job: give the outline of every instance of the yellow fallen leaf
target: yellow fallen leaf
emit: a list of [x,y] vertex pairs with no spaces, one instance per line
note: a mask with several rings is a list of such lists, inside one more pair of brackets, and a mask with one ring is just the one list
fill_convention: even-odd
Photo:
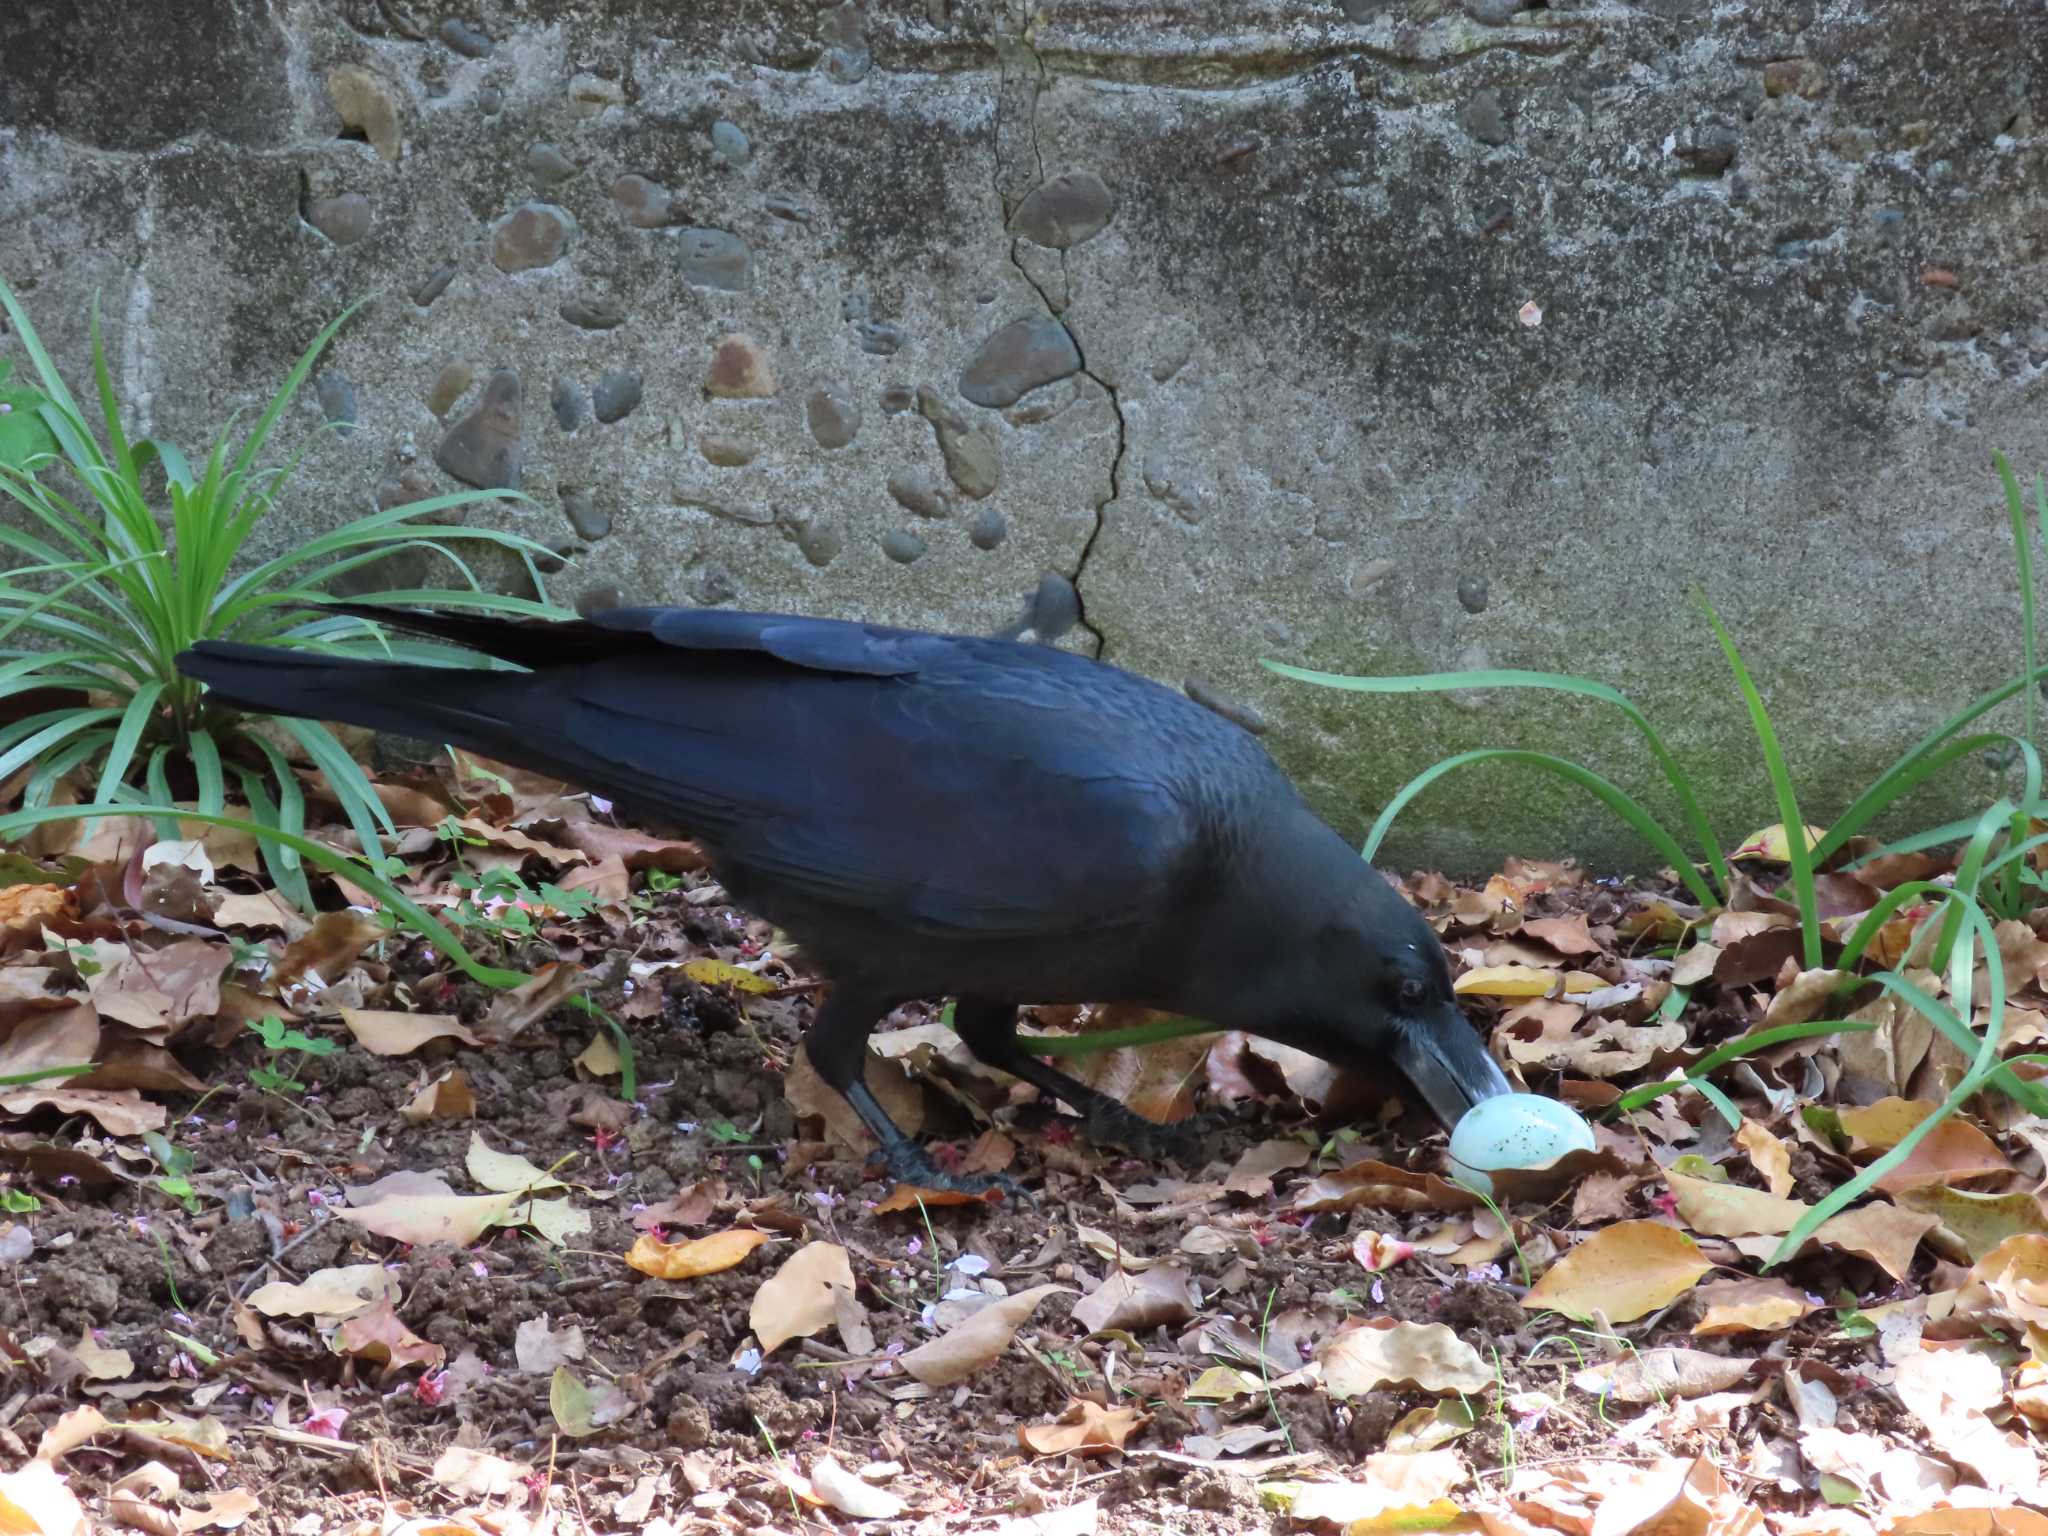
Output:
[[563,1190],[568,1186],[521,1155],[492,1149],[477,1132],[473,1132],[466,1152],[465,1166],[471,1177],[484,1188],[498,1192],[519,1193]]
[[608,1033],[596,1034],[582,1052],[575,1057],[574,1064],[595,1077],[618,1076],[622,1069],[622,1059],[615,1043]]
[[1522,1297],[1521,1304],[1531,1310],[1552,1309],[1589,1321],[1596,1311],[1615,1323],[1633,1321],[1671,1303],[1691,1289],[1713,1267],[1690,1237],[1671,1226],[1640,1220],[1619,1223],[1601,1230],[1569,1252]]
[[1122,1449],[1129,1436],[1149,1421],[1151,1416],[1133,1408],[1107,1409],[1087,1399],[1073,1399],[1059,1419],[1049,1424],[1020,1426],[1018,1433],[1019,1443],[1038,1456],[1059,1455],[1077,1451],[1085,1455]]
[[1876,1188],[1889,1195],[1928,1184],[1952,1184],[1980,1177],[2009,1174],[2012,1168],[2007,1158],[1982,1130],[1953,1114],[1922,1138],[1905,1160],[1876,1180]]
[[1454,981],[1454,991],[1460,995],[1511,998],[1536,998],[1549,996],[1561,986],[1563,978],[1559,971],[1512,964],[1478,967],[1467,971]]
[[778,984],[755,973],[714,958],[703,957],[687,961],[681,968],[683,975],[705,986],[729,986],[744,993],[763,994],[778,990]]
[[1871,1259],[1896,1280],[1905,1280],[1920,1242],[1936,1223],[1936,1217],[1882,1202],[1875,1202],[1841,1213],[1823,1224],[1814,1232],[1814,1241]]
[[337,1209],[336,1215],[375,1234],[415,1245],[442,1241],[458,1247],[468,1247],[510,1210],[519,1196],[516,1192],[476,1196],[455,1195],[438,1175],[399,1172],[348,1192],[352,1203]]
[[1690,1230],[1704,1235],[1727,1237],[1786,1233],[1812,1209],[1805,1202],[1775,1197],[1765,1192],[1731,1184],[1670,1172],[1666,1175],[1680,1218]]
[[1437,1393],[1476,1392],[1495,1381],[1495,1371],[1447,1326],[1378,1318],[1339,1332],[1324,1343],[1317,1354],[1323,1388],[1333,1397],[1346,1398],[1405,1383]]
[[[1784,824],[1771,825],[1752,834],[1730,855],[1730,861],[1788,863],[1791,856],[1791,841]],[[1825,830],[1808,824],[1805,829],[1807,850],[1811,851],[1825,835]]]
[[855,1286],[847,1250],[839,1245],[817,1240],[796,1251],[754,1294],[748,1320],[764,1354],[771,1353],[790,1338],[811,1336],[836,1321],[842,1295],[852,1296]]
[[1897,1196],[1899,1205],[1934,1216],[1944,1229],[1962,1243],[1973,1263],[1991,1253],[2009,1238],[2021,1234],[2048,1235],[2048,1215],[2037,1195],[2022,1190],[2001,1194],[1988,1194],[1949,1188],[1938,1183],[1905,1190]]
[[1765,1180],[1771,1194],[1780,1198],[1788,1196],[1795,1183],[1791,1168],[1789,1140],[1775,1136],[1755,1121],[1745,1118],[1734,1139],[1748,1156],[1752,1165]]
[[483,1043],[452,1014],[422,1014],[393,1010],[367,1010],[342,1007],[339,1012],[345,1025],[363,1047],[374,1055],[393,1056],[409,1054],[435,1039],[452,1038],[475,1048]]
[[1958,1311],[1974,1315],[1986,1312],[2002,1313],[2018,1322],[2048,1327],[2048,1237],[2024,1232],[2007,1238],[1975,1263],[1957,1301]]
[[449,1070],[420,1089],[399,1111],[400,1117],[410,1123],[417,1124],[435,1120],[475,1118],[476,1102],[465,1073],[458,1068]]
[[320,1269],[299,1282],[268,1282],[247,1297],[247,1304],[268,1317],[309,1316],[331,1320],[347,1317],[363,1310],[380,1299],[397,1300],[403,1293],[398,1277],[381,1264],[360,1264]]
[[1866,1106],[1843,1106],[1838,1111],[1838,1118],[1843,1130],[1851,1137],[1852,1151],[1887,1151],[1940,1106],[1929,1100],[1909,1100],[1895,1096],[1888,1096]]
[[772,1234],[754,1229],[737,1228],[680,1243],[664,1243],[647,1234],[640,1236],[624,1256],[624,1262],[636,1270],[659,1279],[675,1280],[694,1278],[723,1271],[738,1265],[756,1248],[772,1239]]
[[1245,1373],[1232,1367],[1217,1365],[1206,1369],[1186,1390],[1185,1397],[1191,1400],[1215,1402],[1227,1401],[1259,1390],[1260,1384]]
[[1698,1298],[1705,1312],[1691,1332],[1696,1336],[1722,1336],[1750,1332],[1773,1332],[1783,1330],[1816,1310],[1804,1293],[1782,1280],[1767,1278],[1711,1282],[1699,1288]]

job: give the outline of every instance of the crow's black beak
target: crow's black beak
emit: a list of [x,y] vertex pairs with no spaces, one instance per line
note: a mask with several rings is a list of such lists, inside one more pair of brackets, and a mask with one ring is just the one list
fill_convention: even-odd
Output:
[[1455,1006],[1447,1005],[1440,1011],[1419,1017],[1396,1019],[1393,1055],[1395,1063],[1444,1126],[1451,1129],[1481,1100],[1513,1092],[1512,1086],[1487,1051],[1482,1040]]

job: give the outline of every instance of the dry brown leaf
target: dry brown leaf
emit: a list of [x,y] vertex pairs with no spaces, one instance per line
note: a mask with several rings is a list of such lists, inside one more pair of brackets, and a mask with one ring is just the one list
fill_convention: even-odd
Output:
[[948,1387],[973,1375],[1000,1357],[1017,1331],[1047,1295],[1071,1293],[1071,1288],[1047,1283],[994,1301],[940,1336],[900,1356],[898,1364],[914,1379],[929,1387]]
[[1454,991],[1459,995],[1521,1000],[1551,997],[1563,990],[1564,978],[1560,970],[1519,965],[1488,965],[1466,971],[1454,980]]
[[961,1163],[961,1172],[971,1175],[1003,1172],[1013,1164],[1018,1149],[1013,1139],[999,1130],[992,1128],[981,1133],[968,1148]]
[[1538,940],[1567,958],[1601,954],[1602,946],[1590,933],[1586,916],[1582,912],[1567,916],[1524,920],[1520,932]]
[[378,918],[349,909],[321,913],[303,935],[291,941],[271,966],[266,983],[279,995],[316,975],[326,984],[335,981],[369,947],[389,934]]
[[474,1118],[477,1111],[476,1100],[465,1073],[459,1068],[449,1070],[420,1089],[399,1111],[400,1117],[411,1123],[418,1124],[433,1120],[448,1120]]
[[88,1114],[107,1132],[116,1137],[136,1137],[146,1131],[159,1130],[168,1122],[166,1110],[131,1091],[28,1087],[9,1091],[0,1097],[0,1110],[11,1116],[24,1116],[44,1107],[63,1115]]
[[2048,1328],[2048,1236],[2024,1232],[2007,1238],[1974,1264],[1957,1300],[1957,1310],[1968,1315],[1999,1312],[2022,1324]]
[[1084,1455],[1121,1450],[1130,1436],[1150,1420],[1150,1416],[1132,1408],[1109,1409],[1086,1399],[1074,1398],[1059,1419],[1047,1424],[1021,1426],[1018,1431],[1019,1442],[1027,1449],[1042,1457],[1078,1452]]
[[1475,1209],[1484,1203],[1475,1195],[1432,1174],[1415,1173],[1369,1158],[1332,1173],[1319,1175],[1295,1190],[1288,1209],[1297,1212],[1328,1211],[1360,1207],[1397,1210],[1446,1212]]
[[1937,1183],[1901,1191],[1897,1202],[1904,1207],[1935,1216],[1944,1231],[1961,1244],[1973,1262],[1993,1252],[2010,1237],[2024,1233],[2048,1235],[2048,1213],[2037,1195],[2024,1191],[1990,1194],[1952,1189]]
[[1135,1333],[1163,1324],[1176,1324],[1191,1319],[1199,1309],[1199,1297],[1190,1272],[1179,1264],[1163,1264],[1136,1274],[1118,1269],[1107,1276],[1101,1285],[1074,1306],[1071,1316],[1091,1333],[1120,1329]]
[[1574,1378],[1574,1384],[1595,1395],[1630,1404],[1661,1402],[1669,1398],[1698,1398],[1731,1388],[1749,1375],[1756,1362],[1687,1348],[1663,1347],[1629,1352],[1620,1359],[1587,1369]]
[[72,894],[68,888],[54,884],[16,884],[0,890],[0,929],[20,929],[38,933],[46,920],[77,920],[78,915]]
[[252,893],[229,892],[220,894],[214,908],[214,923],[221,928],[274,929],[284,932],[288,941],[304,936],[310,927],[310,922],[276,891],[266,890]]
[[1628,1221],[1603,1229],[1569,1252],[1520,1300],[1530,1310],[1552,1309],[1590,1321],[1596,1312],[1612,1323],[1633,1321],[1677,1300],[1713,1267],[1692,1239],[1674,1228],[1650,1221]]
[[540,967],[525,983],[500,995],[491,1005],[480,1028],[491,1041],[502,1043],[512,1040],[565,1003],[568,997],[580,989],[586,974],[582,967],[566,962],[551,962]]
[[1832,1217],[1814,1232],[1814,1241],[1871,1259],[1896,1280],[1905,1280],[1920,1242],[1936,1223],[1936,1217],[1882,1202],[1873,1202]]
[[658,838],[627,829],[587,820],[571,819],[564,822],[560,835],[563,843],[599,861],[615,859],[632,873],[654,868],[669,874],[691,873],[706,868],[708,860],[695,843]]
[[441,1242],[465,1248],[509,1214],[522,1195],[517,1191],[478,1196],[455,1195],[437,1175],[399,1172],[347,1192],[351,1204],[337,1209],[335,1214],[375,1234],[414,1245]]
[[1004,1198],[1004,1192],[997,1186],[976,1193],[958,1189],[936,1189],[923,1186],[900,1184],[872,1208],[877,1216],[933,1208],[999,1204]]
[[530,1472],[529,1467],[469,1447],[449,1446],[433,1464],[430,1475],[436,1483],[461,1496],[483,1499],[500,1498],[521,1487]]
[[[112,1426],[97,1407],[88,1404],[71,1410],[63,1414],[43,1432],[37,1443],[36,1460],[54,1462],[93,1439]],[[0,1530],[10,1529],[0,1523]]]
[[1765,1179],[1770,1195],[1780,1198],[1788,1196],[1795,1183],[1791,1168],[1790,1147],[1788,1140],[1775,1136],[1755,1121],[1745,1118],[1735,1136],[1736,1144],[1744,1150],[1756,1172]]
[[185,937],[154,951],[98,940],[90,945],[101,969],[85,979],[91,998],[101,1017],[129,1025],[157,1045],[169,1043],[192,1020],[211,1017],[221,1009],[221,982],[232,960],[232,950],[222,942]]
[[1324,1390],[1334,1397],[1347,1398],[1389,1387],[1408,1385],[1437,1393],[1476,1392],[1493,1382],[1495,1373],[1474,1350],[1445,1325],[1416,1323],[1380,1318],[1341,1331],[1322,1344],[1316,1355]]
[[387,1373],[415,1364],[434,1371],[445,1359],[444,1349],[413,1334],[397,1316],[393,1300],[387,1296],[342,1321],[330,1342],[336,1352],[386,1366]]
[[94,1061],[101,1044],[102,1031],[97,1011],[90,1002],[55,999],[58,1006],[29,1012],[0,1041],[0,1078],[22,1075],[54,1068],[88,1065]]
[[2004,1383],[2000,1368],[1987,1357],[1972,1350],[1923,1351],[1899,1364],[1893,1386],[1908,1410],[1920,1420],[1937,1451],[1975,1472],[1988,1487],[2005,1496],[2037,1503],[2048,1498],[2038,1457],[2023,1438],[1992,1423],[1988,1415],[2004,1408]]
[[[825,1084],[809,1061],[807,1051],[794,1051],[783,1080],[783,1092],[799,1119],[822,1121],[829,1139],[839,1146],[860,1152],[876,1145],[873,1137],[842,1095]],[[863,1063],[867,1085],[890,1118],[914,1138],[922,1131],[925,1115],[924,1092],[919,1083],[905,1074],[903,1068],[870,1052]]]
[[1709,1282],[1698,1289],[1698,1298],[1705,1312],[1692,1331],[1695,1336],[1721,1336],[1749,1332],[1775,1332],[1785,1329],[1818,1309],[1804,1293],[1782,1280],[1765,1278]]
[[623,1258],[631,1268],[659,1279],[682,1280],[720,1272],[737,1266],[756,1248],[772,1239],[772,1234],[752,1229],[738,1228],[679,1243],[664,1243],[647,1234],[637,1239]]
[[856,1519],[893,1519],[902,1515],[908,1506],[899,1496],[848,1471],[829,1455],[821,1455],[814,1460],[810,1476],[811,1485],[826,1504]]
[[246,1304],[269,1317],[307,1316],[334,1321],[362,1312],[379,1300],[396,1301],[403,1293],[398,1276],[381,1264],[358,1264],[317,1270],[299,1282],[272,1281],[250,1293]]
[[696,1226],[710,1221],[720,1202],[727,1197],[728,1187],[722,1179],[706,1178],[697,1181],[663,1201],[635,1212],[632,1218],[634,1226],[643,1232],[664,1226]]
[[1904,1161],[1876,1180],[1876,1188],[1891,1195],[1929,1183],[1953,1184],[1981,1177],[2011,1173],[2011,1163],[1983,1131],[1953,1114],[1921,1139]]
[[354,1009],[343,1007],[338,1010],[342,1021],[359,1043],[376,1056],[397,1056],[409,1054],[435,1039],[452,1038],[470,1047],[480,1047],[483,1042],[462,1025],[454,1015],[413,1013],[402,1011]]
[[1255,1144],[1244,1153],[1224,1179],[1225,1191],[1262,1201],[1273,1193],[1275,1177],[1281,1173],[1306,1166],[1313,1150],[1298,1140],[1272,1139]]
[[855,1288],[847,1249],[837,1244],[817,1240],[797,1250],[756,1292],[749,1311],[749,1325],[766,1355],[791,1338],[812,1336],[835,1321],[841,1294],[851,1295]]
[[1812,1210],[1805,1202],[1781,1198],[1742,1186],[1670,1172],[1666,1175],[1679,1215],[1688,1228],[1703,1235],[1729,1237],[1785,1233]]

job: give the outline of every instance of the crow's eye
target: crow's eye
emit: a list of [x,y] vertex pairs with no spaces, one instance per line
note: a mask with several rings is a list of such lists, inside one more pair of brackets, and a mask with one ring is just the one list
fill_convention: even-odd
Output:
[[1427,989],[1424,983],[1415,977],[1405,978],[1400,984],[1397,993],[1399,1003],[1406,1009],[1417,1009],[1426,1001]]

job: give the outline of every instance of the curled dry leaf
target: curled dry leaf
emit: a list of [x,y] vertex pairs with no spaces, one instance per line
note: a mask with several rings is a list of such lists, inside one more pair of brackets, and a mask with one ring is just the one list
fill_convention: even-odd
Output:
[[1074,1306],[1071,1316],[1091,1333],[1115,1329],[1137,1332],[1159,1325],[1186,1322],[1199,1311],[1200,1301],[1190,1272],[1175,1262],[1133,1273],[1117,1269],[1095,1290]]
[[409,1054],[435,1039],[451,1038],[473,1048],[483,1043],[454,1016],[445,1014],[422,1014],[390,1010],[366,1010],[343,1007],[338,1010],[344,1024],[363,1047],[374,1055],[393,1056]]
[[1597,1312],[1613,1323],[1633,1321],[1677,1300],[1713,1267],[1690,1237],[1674,1228],[1651,1221],[1628,1221],[1603,1229],[1565,1255],[1520,1300],[1530,1310],[1552,1309],[1589,1321]]
[[429,1082],[399,1109],[399,1115],[409,1123],[418,1124],[430,1121],[474,1118],[477,1110],[476,1101],[465,1072],[455,1067]]
[[1476,1392],[1494,1381],[1494,1371],[1446,1325],[1416,1323],[1377,1318],[1339,1332],[1324,1343],[1316,1355],[1324,1390],[1336,1398],[1359,1396],[1382,1388],[1409,1385],[1437,1393]]
[[1478,1208],[1482,1203],[1476,1195],[1432,1174],[1415,1173],[1369,1158],[1332,1173],[1319,1175],[1295,1190],[1288,1209],[1297,1212],[1321,1212],[1357,1207],[1411,1211],[1458,1211]]
[[527,1466],[468,1447],[450,1446],[434,1463],[430,1475],[435,1482],[461,1496],[480,1499],[500,1498],[522,1485],[531,1471]]
[[1745,1333],[1781,1331],[1817,1310],[1817,1305],[1802,1292],[1782,1280],[1765,1278],[1711,1282],[1699,1288],[1698,1298],[1704,1310],[1700,1322],[1691,1330],[1695,1336],[1708,1337]]
[[1317,1522],[1343,1526],[1348,1536],[1364,1522],[1372,1522],[1367,1531],[1382,1527],[1395,1530],[1424,1530],[1450,1523],[1459,1513],[1447,1495],[1470,1475],[1462,1457],[1448,1449],[1404,1452],[1380,1452],[1366,1457],[1362,1481],[1305,1483],[1296,1491],[1287,1511],[1296,1525]]
[[1873,1202],[1835,1216],[1816,1229],[1813,1241],[1871,1259],[1896,1280],[1905,1280],[1919,1244],[1936,1223],[1936,1217],[1883,1202]]
[[997,1186],[977,1193],[954,1189],[933,1189],[918,1185],[899,1184],[881,1201],[874,1206],[874,1213],[878,1215],[892,1214],[928,1208],[999,1204],[1004,1198],[1004,1192]]
[[1705,1235],[1727,1237],[1785,1233],[1812,1210],[1805,1202],[1781,1198],[1742,1186],[1670,1172],[1666,1176],[1679,1216],[1690,1230]]
[[2005,1240],[2020,1234],[2048,1235],[2048,1216],[2038,1195],[2021,1190],[2003,1194],[1988,1194],[1953,1189],[1937,1183],[1902,1191],[1897,1198],[1900,1206],[1934,1216],[1942,1229],[1963,1246],[1973,1263],[1996,1250]]
[[2039,1460],[2023,1438],[1994,1424],[1987,1415],[2004,1409],[2004,1383],[2000,1368],[1984,1355],[1969,1350],[1926,1351],[1907,1359],[1897,1369],[1893,1384],[1901,1400],[1922,1423],[1937,1451],[1975,1472],[1988,1487],[2006,1496],[2037,1504],[2048,1497]]
[[49,1108],[62,1115],[88,1115],[114,1137],[135,1137],[146,1131],[159,1130],[167,1123],[167,1113],[161,1106],[144,1100],[134,1090],[48,1089],[30,1087],[0,1095],[0,1111],[15,1117],[27,1116],[39,1108]]
[[1967,1315],[2000,1314],[2032,1327],[2048,1327],[2048,1237],[2028,1233],[2011,1236],[1975,1263],[1957,1299],[1957,1310]]
[[888,1490],[870,1483],[845,1469],[830,1455],[821,1455],[814,1460],[810,1475],[811,1486],[826,1504],[856,1519],[893,1519],[903,1514],[907,1507],[901,1498]]
[[559,1191],[568,1188],[564,1183],[522,1156],[491,1148],[478,1133],[473,1132],[466,1150],[465,1167],[471,1178],[486,1189],[501,1193]]
[[992,1302],[946,1333],[900,1356],[899,1364],[914,1379],[931,1388],[949,1386],[966,1379],[990,1364],[1004,1352],[1016,1332],[1048,1295],[1073,1293],[1069,1287],[1045,1283]]
[[593,1386],[585,1384],[565,1366],[558,1366],[552,1375],[549,1396],[550,1410],[565,1434],[577,1437],[587,1437],[624,1418],[633,1409],[631,1399],[615,1384],[606,1381]]
[[663,1243],[649,1234],[638,1237],[623,1259],[633,1269],[659,1279],[671,1280],[690,1279],[723,1271],[737,1266],[757,1247],[771,1240],[772,1234],[752,1229],[737,1228],[681,1243]]
[[442,1347],[415,1336],[397,1316],[392,1298],[384,1297],[340,1323],[330,1342],[335,1352],[386,1365],[387,1372],[417,1364],[431,1370],[438,1368],[446,1357]]
[[1310,1159],[1311,1149],[1298,1140],[1273,1139],[1259,1143],[1247,1150],[1225,1178],[1224,1187],[1227,1192],[1257,1200],[1267,1198],[1273,1193],[1275,1177],[1280,1173],[1303,1167]]
[[841,1295],[852,1295],[855,1285],[846,1248],[818,1240],[799,1249],[755,1292],[748,1321],[764,1353],[771,1353],[790,1338],[812,1336],[835,1321]]
[[1669,1398],[1697,1398],[1731,1388],[1748,1376],[1755,1362],[1687,1348],[1667,1347],[1631,1352],[1619,1359],[1581,1371],[1574,1379],[1574,1385],[1594,1395],[1629,1404],[1661,1402]]
[[387,935],[386,927],[376,918],[350,909],[322,913],[304,934],[291,942],[272,965],[267,978],[270,989],[280,994],[306,980],[310,973],[331,983],[371,945]]
[[1108,1409],[1088,1399],[1072,1399],[1060,1418],[1048,1424],[1021,1426],[1017,1432],[1020,1443],[1039,1457],[1077,1452],[1086,1455],[1121,1450],[1132,1433],[1150,1421],[1150,1416],[1132,1408]]
[[398,1276],[381,1264],[360,1264],[319,1269],[298,1283],[269,1282],[248,1295],[247,1304],[268,1317],[303,1316],[336,1320],[358,1313],[380,1300],[397,1300],[403,1293]]
[[1905,1160],[1878,1179],[1875,1187],[1890,1195],[1930,1183],[1949,1184],[2012,1172],[2010,1162],[1985,1133],[1959,1116],[1953,1114],[1922,1138]]
[[1745,1118],[1735,1137],[1736,1142],[1746,1153],[1752,1165],[1765,1180],[1770,1194],[1779,1198],[1787,1197],[1794,1185],[1788,1141],[1772,1134],[1756,1121]]

